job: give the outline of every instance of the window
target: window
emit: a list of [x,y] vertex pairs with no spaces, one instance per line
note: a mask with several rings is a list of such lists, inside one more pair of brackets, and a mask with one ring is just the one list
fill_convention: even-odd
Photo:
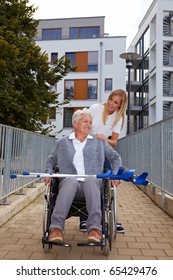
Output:
[[144,54],[147,52],[150,46],[150,29],[148,28],[144,34],[143,37],[143,50]]
[[98,38],[100,35],[100,28],[98,27],[83,27],[81,28],[80,29],[80,38]]
[[98,71],[98,65],[88,65],[88,71]]
[[73,27],[71,28],[70,29],[70,39],[85,38],[99,38],[100,36],[100,27]]
[[93,99],[97,99],[97,80],[77,79],[75,80],[65,80],[64,83],[65,83],[64,87],[65,89],[64,93],[64,97],[65,99],[76,100],[84,100]]
[[88,99],[97,99],[97,80],[88,80]]
[[54,40],[61,39],[62,37],[62,30],[60,29],[43,29],[42,32],[42,39],[45,40]]
[[113,50],[106,50],[105,53],[105,64],[113,64]]
[[65,91],[64,98],[67,99],[74,99],[74,80],[65,80]]
[[169,101],[164,101],[163,104],[163,119],[165,119],[173,116],[173,102]]
[[49,108],[49,119],[55,120],[56,118],[56,107],[53,107]]
[[75,39],[79,38],[79,28],[75,27],[76,28],[70,28],[70,39]]
[[75,53],[66,53],[66,58],[69,58],[71,61],[71,63],[74,67],[76,64],[75,60],[76,62],[75,57]]
[[164,72],[163,79],[163,96],[173,96],[173,73],[171,72]]
[[70,127],[72,127],[72,117],[74,110],[74,108],[64,108],[64,125],[63,125],[65,128]]
[[105,79],[105,91],[112,91],[112,79]]
[[172,11],[166,11],[164,12],[163,13],[163,35],[169,36],[173,35],[173,18]]
[[58,56],[58,55],[57,51],[56,53],[51,53],[51,64],[54,64],[55,60]]
[[88,52],[88,71],[98,71],[98,52],[96,51],[90,51],[92,52]]
[[77,107],[73,108],[64,108],[64,125],[63,123],[64,128],[72,128],[72,116],[75,111],[79,109],[81,110],[85,107],[82,107],[78,108],[80,107]]

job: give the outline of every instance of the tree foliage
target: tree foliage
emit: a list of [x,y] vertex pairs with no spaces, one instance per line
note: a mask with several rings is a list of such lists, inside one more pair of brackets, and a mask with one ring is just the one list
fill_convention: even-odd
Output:
[[58,107],[60,106],[57,93],[52,91],[51,87],[61,80],[69,71],[73,71],[75,68],[70,64],[70,60],[65,58],[64,56],[56,60],[53,66],[49,63],[48,55],[44,52],[41,52],[40,47],[36,45],[34,38],[37,32],[37,28],[39,21],[34,19],[33,15],[36,10],[33,5],[31,6],[28,5],[29,0],[10,0],[12,1],[1,0],[0,3],[0,123],[17,127],[32,131],[44,131],[44,124],[46,124],[50,105]]

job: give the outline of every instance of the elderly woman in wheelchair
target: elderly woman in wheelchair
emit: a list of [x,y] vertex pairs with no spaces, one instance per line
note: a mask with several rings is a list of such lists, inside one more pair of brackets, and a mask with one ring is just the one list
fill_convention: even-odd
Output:
[[[104,168],[105,157],[110,161],[113,173],[116,174],[121,166],[121,158],[117,152],[106,142],[101,140],[90,134],[92,123],[92,115],[89,109],[84,109],[75,111],[72,118],[73,131],[70,135],[58,140],[54,149],[48,158],[46,164],[46,173],[52,174],[57,165],[59,169],[59,174],[64,174],[64,178],[61,178],[59,184],[59,190],[50,220],[48,242],[57,243],[63,243],[64,239],[63,235],[65,220],[67,217],[72,204],[75,198],[83,198],[85,199],[88,216],[86,225],[88,233],[87,243],[101,243],[103,236],[103,216],[101,195],[103,188],[103,184],[102,179],[99,179],[92,175],[103,173]],[[49,186],[51,179],[49,178],[45,178],[45,184]],[[112,184],[118,185],[119,181],[115,180]]]

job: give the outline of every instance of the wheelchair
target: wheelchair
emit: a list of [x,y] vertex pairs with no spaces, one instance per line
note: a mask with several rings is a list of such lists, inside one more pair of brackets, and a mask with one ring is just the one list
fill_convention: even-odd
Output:
[[[102,238],[101,242],[81,242],[77,243],[77,246],[99,246],[105,255],[107,256],[111,250],[112,246],[112,239],[116,239],[117,222],[116,215],[116,187],[114,187],[109,179],[104,179],[103,177],[102,182],[101,194],[100,197],[101,201],[102,223]],[[43,233],[42,242],[43,248],[45,253],[49,252],[54,246],[72,247],[69,243],[62,242],[64,243],[48,242],[49,229],[51,221],[51,216],[55,205],[58,192],[59,178],[52,178],[50,186],[46,186],[44,197],[43,225]],[[87,212],[85,200],[84,198],[77,199],[75,198],[72,203],[71,207],[68,214],[66,218],[67,219],[74,216],[79,217],[82,215],[87,220],[88,213]]]
[[[77,243],[78,246],[100,246],[106,255],[108,255],[111,249],[112,243],[112,238],[116,239],[117,220],[116,217],[116,187],[112,186],[111,180],[122,180],[128,182],[132,182],[133,184],[146,186],[150,183],[147,179],[148,173],[144,172],[136,177],[134,169],[126,171],[124,167],[120,167],[117,174],[113,174],[111,170],[108,170],[102,174],[92,175],[99,179],[102,179],[103,187],[101,190],[101,201],[102,223],[102,238],[101,242],[97,243],[91,243],[85,242],[81,243]],[[81,175],[56,174],[57,170],[56,169],[54,174],[42,173],[36,173],[27,171],[23,171],[22,174],[10,174],[10,179],[14,179],[20,177],[25,177],[30,176],[36,178],[41,178],[50,177],[52,178],[50,187],[46,185],[44,205],[43,222],[43,233],[42,242],[45,253],[51,249],[53,245],[63,246],[66,247],[70,247],[71,245],[67,243],[57,243],[48,241],[49,229],[51,221],[51,216],[55,205],[58,192],[59,179],[56,178],[61,177],[66,177],[68,176],[81,177]],[[66,218],[68,219],[73,216],[79,216],[80,218],[81,213],[87,217],[87,212],[86,205],[84,200],[73,200],[70,210]]]

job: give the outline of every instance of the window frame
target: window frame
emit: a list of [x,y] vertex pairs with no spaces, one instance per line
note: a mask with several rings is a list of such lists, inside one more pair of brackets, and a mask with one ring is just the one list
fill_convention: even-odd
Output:
[[[105,78],[105,90],[106,92],[111,91],[112,91],[113,85],[113,79],[111,78]],[[106,83],[110,82],[110,85]]]
[[[42,30],[42,40],[57,40],[62,39],[62,29],[60,28],[45,28],[43,29]],[[59,32],[58,37],[57,34],[54,33],[57,31],[59,31],[58,34]],[[47,32],[47,34],[43,34],[46,32]]]
[[[85,26],[87,27],[70,27],[69,32],[69,38],[72,39],[81,39],[96,38],[100,38],[100,26],[87,26],[89,27]],[[83,36],[82,34],[83,32]],[[73,31],[75,32],[72,32]]]

